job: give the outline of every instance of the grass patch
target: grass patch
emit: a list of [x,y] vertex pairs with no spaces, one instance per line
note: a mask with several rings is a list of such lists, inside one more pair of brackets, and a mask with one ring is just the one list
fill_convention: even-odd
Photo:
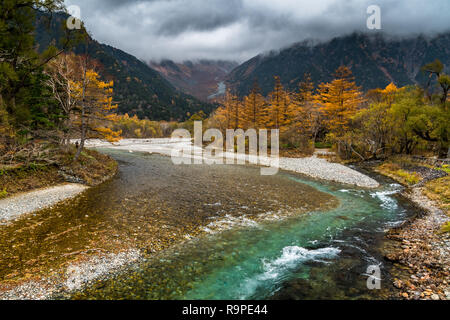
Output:
[[407,184],[412,185],[417,184],[421,180],[420,176],[416,175],[418,174],[414,172],[412,173],[410,173],[401,169],[400,169],[396,171],[395,172],[394,174],[404,179],[404,180]]
[[443,171],[450,175],[450,169],[449,165],[444,165],[440,168],[437,169]]
[[96,158],[93,156],[92,156],[85,151],[83,151],[82,153],[81,151],[81,156],[82,156],[91,160],[95,160]]
[[444,224],[441,228],[441,232],[444,233],[450,233],[450,222],[448,222]]
[[320,149],[331,149],[333,145],[332,143],[318,142],[315,143],[315,148]]
[[0,190],[0,199],[5,198],[8,194],[7,190],[6,189],[5,187],[3,190]]
[[114,160],[108,156],[93,150],[86,150],[81,153],[78,163],[70,163],[70,168],[78,178],[79,177],[82,179],[89,185],[94,185],[98,183],[108,176],[114,174],[117,168],[117,164],[115,160]]
[[425,184],[424,188],[424,192],[427,197],[435,201],[446,214],[450,216],[450,175],[442,178],[431,181]]
[[415,172],[409,172],[402,169],[400,164],[389,162],[380,165],[377,169],[377,171],[382,173],[405,185],[412,185],[416,184],[421,181],[421,177]]
[[54,166],[33,166],[23,166],[5,169],[2,170],[2,174],[0,176],[0,198],[4,198],[13,195],[17,193],[29,191],[35,189],[47,187],[64,182],[64,179],[58,175],[58,169]]

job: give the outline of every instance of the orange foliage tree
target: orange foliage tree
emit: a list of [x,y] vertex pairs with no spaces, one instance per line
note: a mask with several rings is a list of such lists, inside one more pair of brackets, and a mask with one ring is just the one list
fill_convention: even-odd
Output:
[[215,115],[221,121],[223,129],[235,129],[242,128],[243,123],[242,104],[238,97],[234,94],[228,89],[223,100],[222,105],[216,112]]
[[279,129],[281,133],[286,130],[288,126],[292,123],[293,119],[294,119],[295,107],[291,102],[290,94],[286,91],[281,83],[280,77],[276,76],[274,90],[269,94],[269,98],[268,111],[264,123],[265,127],[269,129]]
[[252,89],[249,95],[244,98],[242,114],[243,127],[246,129],[250,128],[257,129],[262,128],[264,124],[264,119],[267,119],[267,112],[266,103],[264,98],[261,93],[258,83],[255,81]]
[[96,137],[104,139],[110,142],[115,142],[120,140],[121,131],[114,131],[105,125],[109,122],[118,120],[113,111],[119,107],[113,103],[113,81],[105,82],[101,80],[99,74],[92,68],[88,68],[88,59],[86,56],[81,67],[81,79],[74,81],[74,86],[73,95],[81,98],[76,110],[78,111],[76,116],[77,118],[76,124],[78,124],[80,132],[80,143],[75,158],[76,161],[84,148],[85,140],[89,137]]
[[381,93],[383,101],[385,102],[391,107],[395,99],[395,95],[397,94],[398,90],[397,86],[393,83],[390,83],[385,89],[381,90]]
[[336,71],[334,75],[334,80],[330,83],[323,83],[319,85],[318,93],[316,96],[316,101],[322,106],[321,110],[326,118],[326,124],[329,131],[338,137],[344,135],[349,128],[351,119],[356,113],[359,107],[364,101],[363,94],[357,85],[350,69],[345,66],[341,66]]
[[296,114],[296,128],[301,134],[309,136],[315,141],[319,131],[321,127],[321,114],[320,110],[319,105],[315,103],[314,94],[314,83],[312,82],[310,74],[306,73],[303,79],[299,84],[299,88],[298,93],[293,96],[295,96]]

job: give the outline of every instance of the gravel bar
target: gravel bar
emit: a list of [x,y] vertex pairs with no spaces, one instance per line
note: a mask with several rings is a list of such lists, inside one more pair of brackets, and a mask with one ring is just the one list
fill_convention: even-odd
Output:
[[[336,163],[329,162],[325,159],[314,156],[305,158],[289,158],[279,157],[279,168],[285,170],[300,173],[314,178],[366,188],[376,188],[380,186],[377,181],[357,171],[343,165]],[[130,152],[142,152],[157,153],[170,156],[173,148],[183,146],[192,146],[191,139],[174,139],[167,138],[163,139],[124,139],[117,143],[112,144],[98,140],[93,139],[86,142],[86,147],[104,147],[113,149],[126,150]],[[270,161],[267,157],[266,158],[261,161]]]
[[343,165],[329,162],[325,159],[314,157],[310,157],[306,158],[280,158],[279,163],[280,169],[288,170],[307,175],[311,177],[339,183],[354,185],[366,188],[376,188],[380,186],[377,181],[357,171]]
[[[141,256],[140,252],[134,248],[117,253],[102,254],[90,257],[88,260],[78,263],[69,265],[63,274],[56,274],[40,280],[35,280],[26,282],[18,286],[9,288],[5,286],[4,290],[0,292],[0,300],[50,300],[54,294],[61,296],[61,294],[67,294],[83,288],[91,282],[97,280],[101,279],[119,271],[121,268],[139,260]],[[62,299],[57,297],[56,299]]]
[[65,184],[24,193],[6,198],[7,199],[0,200],[0,224],[13,220],[22,215],[30,213],[53,206],[59,202],[74,197],[89,187],[79,184]]

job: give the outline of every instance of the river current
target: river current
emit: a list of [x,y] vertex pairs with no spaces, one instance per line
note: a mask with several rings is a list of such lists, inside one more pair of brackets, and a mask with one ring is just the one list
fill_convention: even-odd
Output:
[[[414,210],[410,203],[399,196],[400,186],[380,177],[381,187],[370,190],[310,179],[298,174],[282,171],[274,176],[261,176],[259,167],[248,165],[174,165],[169,157],[153,154],[102,149],[119,162],[119,172],[113,179],[101,185],[91,188],[75,199],[21,218],[8,224],[0,226],[0,285],[37,278],[53,277],[61,272],[67,276],[73,265],[106,254],[116,254],[130,250],[138,251],[141,258],[114,273],[98,279],[80,291],[55,294],[54,299],[373,299],[387,297],[389,292],[389,266],[383,259],[380,250],[386,230],[404,221]],[[369,266],[379,268],[381,275],[381,290],[368,290],[367,283]]]
[[[153,166],[155,176],[164,177],[165,184],[173,191],[169,207],[176,207],[185,213],[208,207],[200,236],[188,236],[189,241],[175,244],[157,253],[86,289],[69,297],[79,299],[294,299],[379,299],[387,296],[389,289],[389,266],[385,264],[379,251],[386,230],[399,224],[414,210],[408,202],[398,196],[401,186],[384,180],[378,189],[370,190],[313,180],[293,173],[281,172],[275,177],[260,177],[258,168],[249,166],[187,166],[177,168],[170,164],[170,158],[158,156],[127,155],[113,151],[112,155],[122,162],[143,157],[144,161],[138,161],[140,166]],[[367,283],[369,266],[379,267],[381,274],[381,290],[369,290]],[[132,168],[122,168],[120,179],[138,177],[135,162]],[[186,174],[186,179],[181,185],[171,178],[182,172]],[[155,178],[159,184],[162,178]]]

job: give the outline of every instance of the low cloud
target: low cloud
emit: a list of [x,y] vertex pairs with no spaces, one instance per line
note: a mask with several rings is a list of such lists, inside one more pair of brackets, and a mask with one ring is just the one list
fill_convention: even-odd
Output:
[[431,34],[450,30],[450,1],[446,0],[425,1],[421,0],[377,0],[352,0],[348,1],[330,0],[187,0],[66,0],[66,5],[76,5],[80,7],[82,18],[95,39],[126,51],[144,60],[172,59],[176,61],[203,59],[224,59],[242,62],[262,52],[280,48],[307,39],[325,40],[355,31],[380,32],[366,29],[367,7],[373,4],[381,6],[382,32],[391,35],[405,36],[418,33]]

